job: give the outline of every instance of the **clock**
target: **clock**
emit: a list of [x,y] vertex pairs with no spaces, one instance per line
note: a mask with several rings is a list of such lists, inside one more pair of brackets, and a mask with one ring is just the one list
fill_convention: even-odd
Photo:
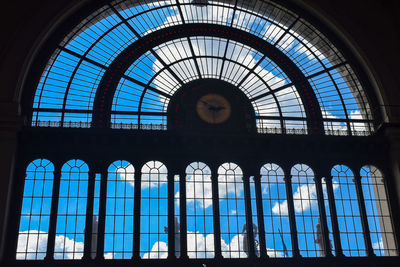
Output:
[[218,94],[212,93],[204,95],[197,101],[196,108],[197,113],[200,118],[204,121],[211,124],[218,124],[222,123],[226,121],[230,118],[231,112],[231,106],[228,100],[224,97]]

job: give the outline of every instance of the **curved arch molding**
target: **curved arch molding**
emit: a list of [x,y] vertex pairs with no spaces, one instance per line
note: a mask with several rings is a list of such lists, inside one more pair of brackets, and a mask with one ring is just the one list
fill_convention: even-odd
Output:
[[202,36],[208,36],[224,38],[236,41],[247,45],[254,49],[259,51],[276,63],[285,73],[293,83],[303,103],[307,119],[308,132],[314,134],[323,134],[324,130],[321,110],[315,94],[311,86],[302,72],[285,54],[266,41],[247,32],[225,26],[210,24],[184,24],[170,27],[156,31],[136,41],[122,52],[110,65],[103,77],[96,92],[94,103],[92,122],[93,127],[100,128],[105,128],[110,127],[112,103],[116,89],[121,78],[125,72],[133,63],[137,59],[146,52],[160,44],[176,39],[185,37]]

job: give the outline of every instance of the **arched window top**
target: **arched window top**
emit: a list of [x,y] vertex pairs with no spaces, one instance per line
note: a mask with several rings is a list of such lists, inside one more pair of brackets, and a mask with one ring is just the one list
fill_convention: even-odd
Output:
[[333,177],[337,177],[339,180],[343,180],[343,182],[346,182],[342,179],[347,179],[347,177],[353,177],[353,172],[348,166],[344,165],[335,165],[331,170],[331,174]]
[[[157,124],[159,129],[166,129],[166,108],[173,93],[190,80],[209,78],[225,80],[242,90],[250,100],[255,112],[259,132],[272,132],[267,128],[276,128],[275,132],[299,133],[316,132],[314,121],[319,123],[318,132],[328,134],[367,134],[373,131],[373,118],[366,94],[351,66],[336,46],[318,30],[302,17],[272,2],[254,1],[220,1],[208,1],[206,5],[197,5],[189,1],[139,1],[125,0],[111,2],[96,11],[75,27],[61,42],[49,61],[35,92],[32,114],[32,126],[89,127],[104,124],[114,127],[124,127],[121,123],[130,124],[129,128],[141,128],[140,124]],[[134,61],[126,66],[126,71],[115,76],[110,74],[117,64],[126,65],[131,58],[125,62],[131,48],[136,47],[138,51]],[[228,39],[219,37],[218,33],[228,29],[236,30]],[[199,27],[196,33],[184,30],[187,24],[192,24],[190,28]],[[106,94],[108,74],[114,77]]]
[[72,175],[75,173],[84,173],[89,171],[89,168],[87,164],[83,161],[79,159],[72,159],[74,160],[70,160],[63,165],[61,170],[65,173],[69,173]]
[[[28,166],[27,169],[27,173],[36,172],[38,171],[43,172],[54,172],[54,166],[52,162],[46,159],[35,159],[37,160],[33,160]],[[49,179],[49,177],[45,175],[44,178],[45,179]]]
[[305,164],[297,164],[293,166],[291,170],[291,175],[296,178],[299,179],[298,183],[308,182],[306,181],[302,181],[302,178],[307,180],[310,179],[312,180],[314,177],[314,172],[312,169],[312,168]]
[[[119,177],[123,180],[127,182],[131,183],[132,186],[134,186],[134,177],[135,169],[133,165],[130,162],[122,160],[121,160],[113,162],[108,169],[108,173],[113,173],[118,174]],[[113,178],[114,180],[119,178]]]

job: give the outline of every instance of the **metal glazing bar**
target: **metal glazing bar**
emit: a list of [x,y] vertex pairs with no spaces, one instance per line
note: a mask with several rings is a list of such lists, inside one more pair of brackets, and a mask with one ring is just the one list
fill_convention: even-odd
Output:
[[179,181],[180,207],[180,258],[182,259],[186,259],[188,258],[187,253],[187,218],[186,213],[187,215],[186,202],[186,174],[185,170],[181,170],[179,175],[180,179]]
[[84,246],[84,254],[82,259],[87,260],[91,259],[92,245],[92,241],[91,243],[92,238],[93,228],[93,217],[94,195],[94,191],[96,175],[92,168],[89,168],[89,176],[87,194],[86,216],[85,222],[84,241],[85,239]]
[[[359,173],[360,172],[355,172],[354,175],[354,180],[353,180],[355,184],[357,194],[359,209],[360,211],[361,221],[364,237],[365,246],[367,255],[370,256],[375,256],[374,251],[372,245],[367,215],[364,197],[363,194],[361,182],[361,177]],[[358,169],[353,169],[356,170]]]
[[141,175],[140,168],[135,168],[139,166],[135,166],[134,183],[134,218],[133,229],[133,249],[132,258],[135,259],[139,259],[140,257],[140,227],[141,205]]
[[212,191],[213,213],[214,235],[215,260],[216,259],[222,259],[221,246],[221,238],[220,217],[219,197],[218,182],[218,173],[215,166],[211,166],[211,171]]
[[110,8],[119,18],[129,29],[135,36],[139,38],[141,37],[139,33],[132,27],[120,13],[121,12],[118,12],[113,5],[109,3],[108,5]]
[[167,98],[171,98],[171,95],[168,94],[153,87],[140,81],[130,77],[124,74],[121,77],[129,81],[137,84],[143,87],[159,94]]
[[[262,57],[252,68],[243,78],[239,83],[237,86],[237,87],[241,88],[240,87],[247,78],[252,74],[253,74],[256,69],[266,57],[264,54]],[[269,86],[268,87],[269,89]]]
[[285,176],[284,178],[286,191],[288,207],[289,220],[290,224],[291,237],[293,253],[293,257],[299,257],[301,256],[299,251],[298,238],[296,222],[295,215],[294,203],[293,199],[292,186],[292,176],[287,174],[286,169],[285,171]]
[[336,206],[334,197],[334,193],[332,183],[332,176],[328,174],[325,178],[327,190],[328,199],[330,212],[331,214],[333,238],[334,238],[335,250],[336,257],[342,257],[344,256],[341,243],[339,227],[337,216]]
[[290,31],[295,25],[298,21],[299,21],[300,17],[299,15],[292,23],[278,39],[274,44],[275,47],[282,39],[283,39],[286,34],[290,32]]
[[62,166],[61,162],[55,162],[54,165],[54,180],[52,194],[52,198],[50,216],[48,236],[47,249],[45,260],[54,260],[55,239],[56,235],[57,212],[58,208],[59,196],[60,186],[61,174],[61,170]]
[[185,21],[181,5],[182,4],[178,1],[180,0],[176,0],[177,5],[179,13],[181,19],[183,24],[186,24],[186,21]]
[[[250,179],[248,175],[244,175],[243,178],[244,193],[245,203],[246,224],[247,240],[248,247],[247,249],[249,258],[255,258],[255,240],[254,235],[252,218],[251,201],[250,185],[249,182]],[[247,248],[242,248],[245,249]]]
[[252,102],[262,98],[269,95],[274,94],[280,91],[295,85],[293,83],[289,83],[289,84],[284,85],[278,88],[272,90],[263,94],[256,96],[250,99],[250,102]]
[[99,210],[98,226],[97,243],[96,256],[96,260],[99,260],[104,259],[104,235],[105,231],[106,209],[107,187],[107,179],[108,179],[106,170],[102,170],[100,176],[101,174],[100,189]]
[[107,67],[106,66],[91,59],[81,55],[67,48],[59,46],[58,48],[63,51],[68,53],[80,59],[88,62],[98,67],[103,69],[107,69]]
[[308,76],[306,76],[307,79],[311,79],[325,73],[338,68],[343,66],[347,64],[346,60],[345,62],[343,62],[325,69],[321,71],[314,73]]
[[[326,212],[324,202],[323,190],[321,180],[321,176],[317,173],[315,173],[315,177],[314,180],[316,188],[317,198],[320,217],[319,217],[322,228],[323,239],[324,245],[323,249],[325,257],[331,257],[332,255],[330,244],[329,235],[329,228],[328,228]],[[321,248],[318,249],[322,250]]]
[[193,56],[194,61],[197,73],[198,73],[200,79],[202,79],[202,77],[199,65],[198,66],[197,58],[196,58],[194,50],[193,45],[189,37],[187,38],[190,50]]
[[263,207],[262,198],[261,179],[261,175],[257,174],[254,178],[255,187],[255,191],[257,210],[257,216],[259,233],[260,253],[260,258],[270,258],[267,254],[266,242],[265,235],[265,227],[264,218]]
[[175,217],[174,210],[175,212],[174,205],[175,201],[174,196],[174,174],[171,170],[171,167],[170,169],[167,177],[168,183],[168,259],[174,259],[176,258],[175,253],[175,230],[174,215]]

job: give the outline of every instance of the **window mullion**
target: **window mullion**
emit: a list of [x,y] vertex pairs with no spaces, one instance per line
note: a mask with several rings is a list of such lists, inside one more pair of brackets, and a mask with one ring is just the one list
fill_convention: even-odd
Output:
[[287,197],[288,209],[290,226],[291,236],[292,245],[293,253],[293,257],[301,257],[299,250],[298,239],[296,222],[295,215],[294,203],[293,199],[292,186],[292,176],[287,174],[287,171],[285,171],[284,182],[285,180],[286,193]]
[[361,177],[359,173],[360,172],[355,172],[354,175],[354,180],[353,180],[355,184],[357,194],[357,198],[360,212],[362,228],[363,229],[364,239],[366,250],[367,255],[370,256],[375,256],[374,251],[372,245],[367,215],[364,197],[363,194],[361,182]]
[[337,216],[336,206],[334,197],[334,193],[332,183],[332,179],[333,179],[331,175],[327,175],[325,178],[327,191],[330,213],[331,213],[332,229],[335,247],[335,251],[336,257],[342,257],[344,256],[341,243],[339,227]]
[[320,251],[324,251],[324,256],[327,257],[331,257],[332,253],[330,245],[329,234],[329,230],[327,222],[327,217],[324,202],[323,192],[321,180],[323,178],[317,173],[315,173],[315,177],[314,180],[316,188],[319,212],[320,216],[320,220],[322,231],[324,245],[323,250],[319,247]]
[[186,202],[186,172],[182,169],[179,175],[180,180],[179,181],[179,189],[180,199],[179,197],[180,205],[180,258],[182,259],[186,259],[188,258],[187,253],[187,218],[186,213],[187,215]]
[[135,166],[134,181],[134,208],[133,239],[133,249],[132,258],[135,259],[139,259],[140,257],[140,227],[141,205],[141,173],[140,168],[136,167]]
[[49,227],[47,247],[47,251],[46,255],[45,260],[54,260],[55,241],[56,235],[57,213],[58,209],[59,195],[60,189],[61,171],[62,165],[60,161],[54,163],[54,178],[52,194],[52,199],[50,215]]
[[174,174],[171,168],[168,173],[167,179],[168,181],[168,259],[174,259],[176,258],[175,253],[175,221],[174,219],[175,215],[174,211],[175,211],[174,201],[175,203],[174,194]]
[[211,171],[212,191],[213,213],[214,235],[215,260],[216,259],[222,259],[221,246],[221,238],[220,217],[219,195],[218,184],[218,174],[215,166],[211,166]]
[[90,167],[89,172],[88,188],[87,190],[88,194],[87,195],[86,215],[85,228],[84,249],[84,254],[82,259],[88,260],[91,259],[92,246],[93,222],[93,217],[94,195],[94,190],[96,175],[94,171]]
[[257,216],[259,233],[260,253],[260,257],[263,258],[268,258],[266,244],[265,234],[265,230],[264,215],[263,210],[261,182],[261,175],[257,175],[254,177],[255,187],[256,202],[257,208]]
[[[251,206],[250,191],[249,176],[247,175],[243,175],[244,194],[245,202],[246,225],[247,239],[247,243],[248,247],[247,249],[249,258],[255,258],[255,246],[254,248],[255,242],[254,233],[253,229],[252,214]],[[242,249],[246,250],[246,247]]]

